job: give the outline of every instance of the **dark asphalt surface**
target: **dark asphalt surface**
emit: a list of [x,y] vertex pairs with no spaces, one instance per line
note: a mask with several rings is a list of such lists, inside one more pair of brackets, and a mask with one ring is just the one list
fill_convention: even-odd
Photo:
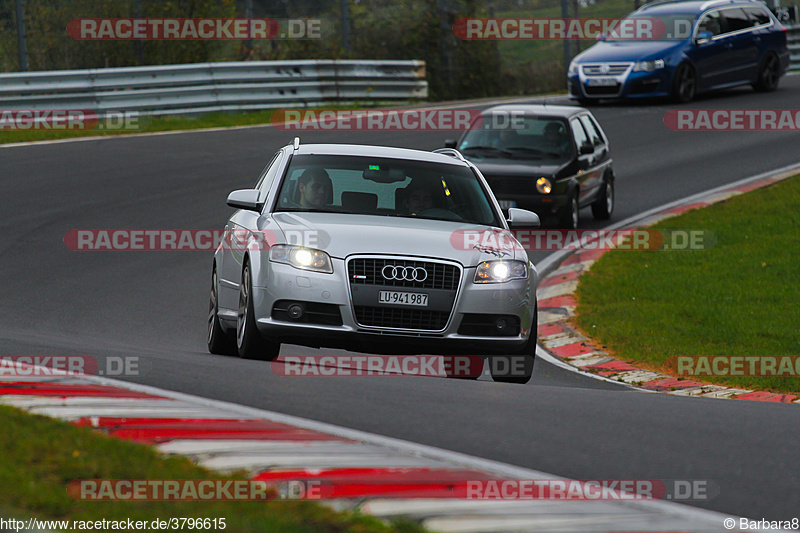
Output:
[[[799,406],[739,401],[696,399],[635,392],[537,362],[534,380],[526,386],[417,377],[373,378],[288,378],[274,375],[268,364],[206,354],[205,325],[212,252],[72,252],[61,241],[69,229],[142,228],[221,228],[232,210],[224,204],[230,190],[251,187],[268,158],[295,135],[269,127],[227,131],[123,138],[0,149],[1,216],[0,221],[0,355],[47,355],[140,356],[142,371],[131,381],[304,417],[444,448],[578,479],[703,479],[720,487],[715,499],[691,504],[752,518],[787,519],[800,515]],[[798,161],[799,134],[779,132],[672,132],[661,121],[670,104],[604,105],[592,109],[611,140],[617,183],[617,210],[611,223],[673,200]],[[785,77],[778,92],[766,95],[740,90],[703,98],[685,108],[796,109],[800,76]],[[370,143],[426,149],[441,147],[448,132],[326,133],[302,133],[302,142]],[[598,227],[587,208],[582,213],[584,227]],[[309,349],[286,345],[282,353],[318,353]]]

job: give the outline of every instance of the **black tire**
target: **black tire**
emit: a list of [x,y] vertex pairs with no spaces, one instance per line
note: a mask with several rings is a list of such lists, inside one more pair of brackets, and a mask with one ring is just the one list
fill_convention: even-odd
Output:
[[570,194],[567,204],[560,210],[558,218],[559,227],[566,229],[576,229],[579,221],[579,213],[580,207],[579,207],[577,190],[573,190]]
[[[532,379],[538,338],[537,332],[538,330],[538,307],[534,308],[533,326],[527,342],[524,347],[510,355],[505,355],[489,356],[488,361],[490,372],[494,382],[518,384],[526,384]],[[514,371],[521,367],[523,372],[518,372]],[[519,357],[524,358],[520,363]]]
[[780,63],[778,57],[772,53],[768,53],[760,65],[757,79],[753,86],[756,91],[763,92],[771,92],[777,89],[780,79]]
[[599,193],[598,197],[591,205],[592,213],[595,219],[602,220],[608,220],[612,215],[615,203],[615,197],[614,180],[610,177],[606,177]]
[[245,262],[240,286],[239,309],[237,315],[237,329],[236,342],[239,356],[244,359],[272,361],[280,354],[280,343],[265,339],[259,331],[256,324],[252,294],[252,286],[251,271],[249,263]]
[[687,103],[693,100],[696,94],[697,85],[696,75],[692,66],[687,63],[682,63],[677,68],[673,84],[672,95],[673,100],[679,103]]
[[231,335],[227,334],[221,325],[218,315],[218,289],[216,265],[214,265],[212,272],[212,283],[209,307],[207,334],[207,342],[208,350],[211,354],[222,355],[238,355],[238,352],[235,340]]
[[579,98],[575,100],[577,101],[577,103],[582,107],[588,107],[594,105],[592,104],[597,104],[597,101],[595,100],[584,98]]

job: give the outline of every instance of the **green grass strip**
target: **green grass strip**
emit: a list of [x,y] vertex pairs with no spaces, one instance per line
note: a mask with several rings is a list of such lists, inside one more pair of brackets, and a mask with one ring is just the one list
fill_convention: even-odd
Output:
[[[581,279],[578,291],[577,325],[587,334],[607,347],[611,353],[633,364],[675,375],[667,363],[670,356],[691,355],[765,356],[800,356],[800,187],[800,176],[659,222],[651,230],[711,230],[717,241],[710,249],[695,251],[612,251],[603,255]],[[701,380],[733,387],[789,393],[800,392],[800,376],[743,376],[705,377]]]
[[268,532],[309,532],[408,533],[425,531],[407,520],[386,524],[371,516],[335,511],[316,502],[304,501],[132,501],[82,501],[71,498],[65,490],[70,481],[82,479],[246,479],[245,475],[223,476],[196,466],[188,458],[163,456],[148,446],[112,438],[95,431],[50,418],[26,413],[15,408],[0,406],[0,494],[0,509],[4,518],[26,519],[33,516],[45,519],[94,520],[147,520],[177,518],[226,518],[226,531],[259,533]]

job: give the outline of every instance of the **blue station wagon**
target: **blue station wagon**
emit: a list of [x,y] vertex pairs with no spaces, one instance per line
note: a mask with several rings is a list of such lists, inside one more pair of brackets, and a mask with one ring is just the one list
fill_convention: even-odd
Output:
[[643,22],[654,23],[659,31],[612,34],[600,36],[597,43],[574,58],[568,69],[568,87],[571,98],[584,104],[601,99],[648,97],[670,97],[679,102],[690,102],[698,93],[750,84],[758,91],[771,91],[776,89],[789,64],[786,30],[762,2],[747,0],[712,0],[708,1],[670,1],[648,4],[629,15],[623,22],[628,27],[646,27]]

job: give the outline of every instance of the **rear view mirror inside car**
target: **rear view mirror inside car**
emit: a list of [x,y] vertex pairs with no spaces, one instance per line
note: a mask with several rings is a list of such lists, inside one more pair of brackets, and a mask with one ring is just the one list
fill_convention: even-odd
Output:
[[363,171],[363,178],[372,181],[379,183],[392,183],[405,181],[406,178],[405,173],[402,169],[385,167],[386,166],[374,165],[370,165]]

